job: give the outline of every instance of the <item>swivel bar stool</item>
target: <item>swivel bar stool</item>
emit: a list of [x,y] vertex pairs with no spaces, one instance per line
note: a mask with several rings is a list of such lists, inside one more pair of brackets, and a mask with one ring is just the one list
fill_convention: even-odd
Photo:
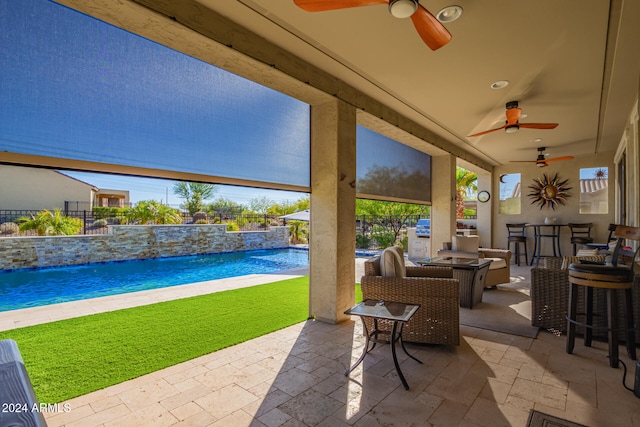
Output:
[[[618,350],[618,335],[620,331],[624,331],[627,351],[629,358],[636,360],[635,335],[632,300],[632,289],[634,281],[634,270],[637,265],[637,257],[640,250],[640,245],[635,252],[623,250],[624,240],[640,241],[640,227],[633,227],[618,225],[615,231],[615,235],[618,240],[610,262],[603,264],[576,263],[569,266],[569,303],[567,321],[567,333],[566,352],[571,354],[574,348],[576,325],[580,325],[585,328],[584,337],[584,346],[591,346],[593,327],[593,289],[604,289],[606,293],[607,317],[607,330],[608,339],[609,363],[611,367],[617,368],[619,363]],[[585,322],[577,322],[577,310],[578,286],[585,286],[585,313],[581,314],[585,316]],[[617,291],[623,291],[625,299],[624,309],[625,325],[618,328],[618,308]],[[623,266],[622,257],[626,258]]]
[[579,244],[581,248],[582,247],[588,244],[593,243],[593,239],[591,236],[591,228],[593,227],[593,223],[569,223],[568,226],[571,232],[571,237],[570,241],[573,246],[573,255],[575,256],[577,253],[577,247]]

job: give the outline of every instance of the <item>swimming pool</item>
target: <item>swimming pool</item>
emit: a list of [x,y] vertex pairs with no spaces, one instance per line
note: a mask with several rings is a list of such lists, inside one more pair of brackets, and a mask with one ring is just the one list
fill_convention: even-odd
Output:
[[308,251],[297,249],[274,249],[195,256],[176,257],[108,263],[14,271],[0,274],[0,312],[38,306],[126,293],[251,274],[269,273],[308,266]]

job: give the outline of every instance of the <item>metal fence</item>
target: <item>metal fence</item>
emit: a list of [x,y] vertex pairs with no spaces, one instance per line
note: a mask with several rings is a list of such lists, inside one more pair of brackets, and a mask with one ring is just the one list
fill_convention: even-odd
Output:
[[[203,217],[199,216],[193,217],[187,212],[182,212],[182,224],[227,224],[230,230],[247,231],[264,231],[273,226],[282,226],[286,223],[276,215],[256,214],[214,214]],[[138,224],[140,222],[130,221],[124,213],[115,213],[95,212],[91,210],[66,210],[61,212],[65,217],[77,218],[82,221],[82,229],[79,234],[89,235],[94,234],[107,234],[109,225]],[[0,210],[0,235],[10,235],[9,226],[1,226],[6,223],[19,223],[26,219],[30,219],[36,216],[41,210]],[[19,234],[25,236],[34,236],[38,234],[35,230],[25,230]]]

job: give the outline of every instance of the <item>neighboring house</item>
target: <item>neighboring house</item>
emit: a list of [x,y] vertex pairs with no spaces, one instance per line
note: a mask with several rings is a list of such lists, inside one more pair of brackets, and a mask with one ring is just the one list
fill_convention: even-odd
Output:
[[580,214],[599,213],[608,213],[608,179],[603,179],[594,178],[590,179],[580,179]]
[[99,189],[97,194],[95,196],[95,206],[106,207],[116,207],[121,208],[130,206],[129,191],[125,190],[103,189]]
[[128,206],[129,200],[129,192],[120,190],[101,190],[90,184],[66,175],[59,171],[41,168],[32,168],[16,166],[0,165],[0,210],[39,210],[46,209],[91,210],[93,206]]

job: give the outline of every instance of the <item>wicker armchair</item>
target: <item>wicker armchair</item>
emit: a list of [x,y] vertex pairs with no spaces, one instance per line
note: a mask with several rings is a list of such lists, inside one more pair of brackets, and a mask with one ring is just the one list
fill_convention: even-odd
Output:
[[[568,298],[569,290],[568,269],[562,269],[563,259],[556,257],[545,258],[544,268],[531,268],[531,284],[530,293],[532,312],[532,325],[558,332],[566,332],[567,328]],[[640,324],[640,278],[636,275],[633,291],[633,311],[636,324]],[[594,313],[606,313],[606,293],[599,289],[594,291]],[[578,313],[584,313],[584,287],[578,287]],[[602,316],[594,316],[594,326],[606,329],[606,318]],[[623,324],[623,311],[624,298],[618,298],[620,318],[617,324]],[[606,338],[606,331],[600,330],[594,330],[594,337]],[[636,342],[640,342],[640,328],[636,327]],[[622,331],[619,336],[620,341],[626,340]],[[584,333],[583,328],[579,327],[577,333]]]
[[[445,267],[406,267],[406,277],[385,277],[380,275],[380,257],[375,257],[364,262],[365,274],[361,279],[361,287],[364,299],[386,300],[399,302],[420,304],[421,306],[412,319],[404,326],[402,339],[407,342],[454,345],[459,345],[459,281],[453,278],[453,272],[451,268]],[[365,319],[368,329],[372,330],[372,321]]]

